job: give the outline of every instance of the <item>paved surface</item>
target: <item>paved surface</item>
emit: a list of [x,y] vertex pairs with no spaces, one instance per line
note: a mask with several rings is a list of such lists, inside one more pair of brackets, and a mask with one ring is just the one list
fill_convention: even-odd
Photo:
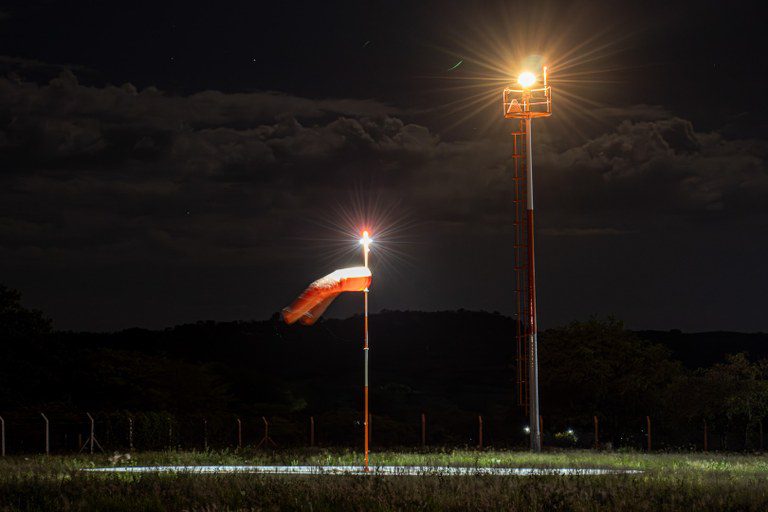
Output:
[[371,466],[367,473],[362,466],[125,466],[119,467],[87,468],[82,471],[109,473],[113,472],[126,473],[244,473],[271,474],[330,475],[435,475],[453,475],[457,476],[472,475],[524,476],[555,475],[595,475],[618,474],[637,474],[643,472],[638,470],[583,468],[516,468],[494,467],[404,466]]

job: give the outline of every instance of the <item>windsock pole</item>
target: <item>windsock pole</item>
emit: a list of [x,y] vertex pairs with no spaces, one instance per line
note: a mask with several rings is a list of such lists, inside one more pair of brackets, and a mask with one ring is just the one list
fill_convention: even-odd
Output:
[[[368,327],[368,296],[369,290],[366,286],[364,290],[364,343],[363,347],[364,355],[364,427],[365,431],[364,436],[364,471],[369,472],[369,392],[368,369],[369,340]],[[361,241],[363,248],[364,266],[368,269],[368,264],[369,246],[371,241],[367,229],[363,234]]]

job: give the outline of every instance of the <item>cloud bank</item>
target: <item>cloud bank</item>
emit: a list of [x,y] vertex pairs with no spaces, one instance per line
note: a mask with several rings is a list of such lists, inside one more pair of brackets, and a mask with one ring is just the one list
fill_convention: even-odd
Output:
[[[297,227],[323,216],[332,206],[344,203],[355,191],[371,189],[384,201],[395,201],[414,220],[445,236],[482,233],[492,236],[511,231],[511,191],[509,147],[483,139],[446,141],[427,126],[407,120],[408,114],[374,100],[301,98],[273,92],[226,93],[207,91],[185,96],[173,96],[151,87],[139,91],[131,85],[95,87],[81,84],[69,70],[46,83],[27,82],[14,75],[0,80],[0,260],[7,269],[34,271],[35,265],[96,266],[105,261],[126,263],[183,261],[191,265],[278,265],[291,259],[289,252]],[[652,105],[605,110],[605,117],[616,120],[612,128],[579,145],[557,151],[544,140],[537,148],[537,185],[543,213],[541,235],[553,237],[613,237],[674,225],[683,230],[709,222],[762,223],[768,213],[768,142],[728,138],[717,132],[699,133],[691,123]]]

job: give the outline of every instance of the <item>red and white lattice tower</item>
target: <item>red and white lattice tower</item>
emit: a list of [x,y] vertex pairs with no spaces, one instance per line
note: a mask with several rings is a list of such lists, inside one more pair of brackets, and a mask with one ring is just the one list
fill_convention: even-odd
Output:
[[519,120],[518,128],[513,132],[514,204],[515,219],[514,226],[515,239],[513,248],[514,263],[517,330],[516,334],[517,348],[517,385],[518,403],[529,413],[530,429],[530,446],[533,451],[541,451],[541,428],[539,410],[538,354],[534,241],[534,221],[532,139],[532,124],[534,118],[547,117],[552,114],[551,89],[547,80],[547,67],[542,67],[540,72],[526,71],[520,74],[516,85],[503,90],[504,118]]

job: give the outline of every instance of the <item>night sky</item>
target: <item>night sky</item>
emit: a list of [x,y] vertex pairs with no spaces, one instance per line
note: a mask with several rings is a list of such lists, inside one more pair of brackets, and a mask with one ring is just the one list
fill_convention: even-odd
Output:
[[[500,97],[504,82],[511,82],[523,57],[538,53],[550,63],[555,115],[534,124],[540,325],[546,328],[594,314],[614,314],[635,329],[768,331],[766,309],[768,234],[768,141],[764,18],[755,4],[732,2],[449,2],[445,1],[319,2],[0,2],[0,281],[23,292],[26,306],[43,309],[60,329],[111,330],[134,326],[155,328],[200,320],[265,319],[290,302],[310,281],[340,267],[360,264],[355,229],[367,223],[374,229],[372,309],[481,309],[509,314],[513,309],[512,285],[511,122],[502,119]],[[359,312],[359,295],[341,298],[328,312],[335,317]]]

